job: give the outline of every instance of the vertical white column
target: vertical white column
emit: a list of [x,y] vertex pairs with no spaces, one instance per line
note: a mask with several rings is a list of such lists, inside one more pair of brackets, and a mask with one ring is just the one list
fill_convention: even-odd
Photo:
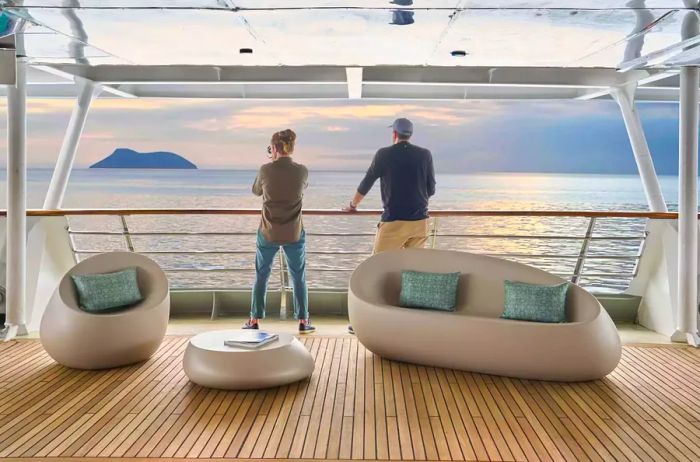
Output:
[[87,116],[92,100],[101,90],[100,86],[91,81],[76,77],[76,83],[78,87],[78,95],[64,137],[45,200],[43,209],[55,209],[60,208],[66,191],[70,175],[74,162],[78,146],[85,124]]
[[634,94],[636,90],[636,83],[630,85],[611,89],[611,95],[620,107],[625,125],[643,186],[648,206],[651,212],[664,212],[668,211],[663,195],[642,125],[634,104]]
[[7,102],[8,106],[7,123],[8,138],[7,161],[7,247],[6,270],[6,321],[7,331],[5,340],[13,339],[15,335],[26,335],[26,315],[25,311],[26,293],[26,58],[18,58],[16,85],[8,87]]
[[700,84],[700,75],[697,67],[682,67],[680,72],[679,131],[679,214],[678,229],[679,233],[678,250],[678,304],[677,329],[673,340],[686,340],[690,345],[698,346],[698,304],[697,300],[698,288],[698,179],[698,88]]
[[346,73],[348,89],[348,99],[362,99],[363,75],[363,68],[359,67],[346,67]]

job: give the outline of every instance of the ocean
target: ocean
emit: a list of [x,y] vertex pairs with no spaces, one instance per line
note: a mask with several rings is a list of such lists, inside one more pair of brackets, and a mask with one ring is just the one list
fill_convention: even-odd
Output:
[[[437,192],[431,203],[431,209],[506,210],[646,210],[642,183],[636,175],[518,174],[443,174],[437,174]],[[64,203],[65,208],[244,208],[259,207],[260,199],[249,193],[255,171],[203,170],[136,170],[74,169]],[[157,251],[166,253],[152,255],[170,272],[171,284],[177,288],[248,288],[252,282],[253,254],[236,252],[254,250],[254,232],[258,223],[257,217],[210,216],[144,217],[139,216],[126,219],[131,232],[233,232],[242,234],[229,236],[133,236],[135,251]],[[305,218],[308,240],[308,278],[311,288],[341,288],[346,286],[350,271],[366,256],[355,254],[331,255],[310,253],[316,251],[341,251],[370,252],[376,218],[346,215],[326,217],[310,216]],[[436,247],[478,252],[519,255],[511,258],[563,275],[572,274],[581,245],[581,240],[517,239],[449,237],[438,236]],[[441,218],[438,224],[440,234],[480,234],[584,236],[589,220],[581,218],[470,218]],[[303,205],[308,208],[340,209],[348,202],[362,177],[362,172],[312,171]],[[639,252],[646,220],[616,219],[599,219],[595,228],[595,236],[639,236],[638,240],[614,240],[592,241],[590,255],[612,254],[633,257]],[[634,259],[593,259],[586,261],[581,284],[594,290],[618,292],[626,289],[634,269]],[[121,236],[75,235],[76,250],[102,251],[124,249],[126,244]],[[28,206],[35,208],[41,207],[51,174],[49,169],[30,169],[28,176]],[[71,229],[83,231],[120,231],[121,223],[117,217],[74,217],[69,220]],[[677,177],[659,178],[670,208],[675,210],[677,201]],[[367,208],[380,208],[378,183],[361,206]],[[5,207],[5,172],[0,170],[0,203]],[[315,233],[357,233],[363,236],[320,236]],[[279,286],[279,275],[272,275],[271,287]],[[231,252],[219,254],[205,253],[211,251]]]
[[[641,180],[635,175],[500,173],[462,174],[437,173],[438,191],[430,203],[433,209],[456,208],[502,210],[622,210],[646,208]],[[68,207],[256,207],[260,201],[250,194],[250,186],[255,176],[255,171],[237,170],[144,170],[76,169],[72,173],[64,205]],[[362,177],[362,172],[345,172],[311,171],[309,188],[305,197],[305,206],[309,208],[329,208],[340,207],[348,201]],[[52,172],[48,169],[30,169],[28,175],[28,207],[41,207]],[[672,208],[677,202],[677,176],[660,176],[660,182],[667,200]],[[380,207],[378,188],[374,187],[363,206]],[[6,206],[5,188],[6,170],[0,171],[0,206]]]

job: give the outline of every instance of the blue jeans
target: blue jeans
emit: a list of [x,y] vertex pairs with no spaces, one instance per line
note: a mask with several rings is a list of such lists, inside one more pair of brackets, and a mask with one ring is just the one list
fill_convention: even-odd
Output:
[[257,245],[255,265],[256,276],[252,294],[251,312],[250,317],[260,319],[265,317],[267,283],[278,251],[282,247],[285,255],[288,269],[292,281],[294,300],[294,319],[304,320],[308,319],[308,291],[305,276],[305,233],[302,229],[301,237],[297,242],[281,245],[268,242],[258,229],[257,238]]

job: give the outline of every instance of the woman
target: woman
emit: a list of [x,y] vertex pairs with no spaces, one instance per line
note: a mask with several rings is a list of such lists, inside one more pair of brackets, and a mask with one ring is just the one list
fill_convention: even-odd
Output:
[[302,206],[303,192],[307,185],[308,171],[304,165],[294,162],[291,157],[294,151],[296,135],[291,129],[273,134],[268,152],[273,160],[261,167],[252,188],[253,194],[263,197],[262,218],[257,234],[256,269],[256,277],[253,289],[250,318],[243,329],[258,329],[260,321],[265,315],[266,294],[267,284],[274,261],[280,246],[284,249],[288,269],[293,283],[294,303],[294,317],[299,320],[299,334],[313,333],[316,329],[309,323],[308,302],[308,293],[305,277],[305,234],[302,221]]

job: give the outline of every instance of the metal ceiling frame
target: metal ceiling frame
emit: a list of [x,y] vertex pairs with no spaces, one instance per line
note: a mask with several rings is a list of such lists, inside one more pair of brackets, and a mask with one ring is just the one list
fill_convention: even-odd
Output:
[[[484,99],[575,100],[610,99],[610,89],[636,83],[638,87],[636,101],[678,101],[677,71],[657,69],[622,72],[605,68],[446,67],[432,66],[379,66],[357,67],[331,66],[156,66],[110,65],[93,66],[81,65],[55,65],[35,63],[30,65],[28,96],[36,98],[75,98],[79,92],[75,80],[88,80],[100,85],[104,92],[102,97],[136,98],[216,98],[239,99],[372,99],[462,100]],[[37,78],[36,71],[52,75],[57,79]]]

